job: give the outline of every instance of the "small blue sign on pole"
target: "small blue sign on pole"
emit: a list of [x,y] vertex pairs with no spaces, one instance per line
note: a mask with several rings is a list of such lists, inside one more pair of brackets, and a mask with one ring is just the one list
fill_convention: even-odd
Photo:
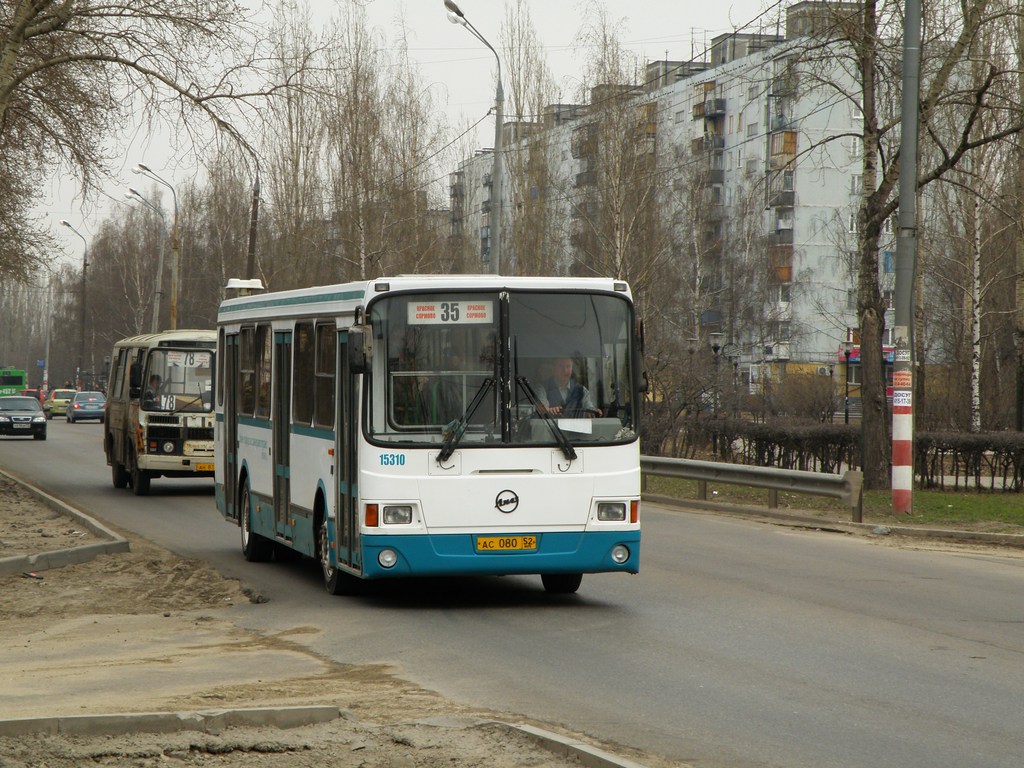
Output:
[[45,360],[43,359],[39,359],[36,363],[37,367],[41,368],[45,368]]

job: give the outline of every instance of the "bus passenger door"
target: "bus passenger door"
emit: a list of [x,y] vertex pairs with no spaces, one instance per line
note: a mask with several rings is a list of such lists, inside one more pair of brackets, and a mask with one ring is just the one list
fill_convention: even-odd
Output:
[[361,560],[357,498],[357,458],[358,414],[358,375],[350,372],[348,338],[347,332],[340,332],[339,336],[338,367],[336,402],[336,438],[337,442],[335,454],[337,481],[337,498],[335,507],[338,517],[338,562],[361,572]]
[[272,404],[271,422],[272,428],[274,474],[273,483],[275,530],[278,535],[290,540],[293,536],[288,516],[290,505],[290,418],[292,363],[292,332],[274,332],[273,377],[273,390],[275,394]]
[[224,482],[225,507],[228,518],[239,521],[238,498],[238,456],[237,409],[239,389],[239,334],[224,335],[223,359],[223,413],[224,417],[223,430]]

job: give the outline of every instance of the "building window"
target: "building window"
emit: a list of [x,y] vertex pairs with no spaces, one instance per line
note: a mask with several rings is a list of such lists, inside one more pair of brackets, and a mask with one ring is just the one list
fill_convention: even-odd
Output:
[[848,228],[847,230],[849,234],[857,234],[859,230],[858,212],[854,211],[849,213],[848,218]]
[[861,137],[855,136],[849,138],[849,157],[852,162],[860,159],[862,155],[863,142]]
[[850,177],[850,192],[854,195],[861,195],[863,188],[863,182],[862,175],[857,174]]

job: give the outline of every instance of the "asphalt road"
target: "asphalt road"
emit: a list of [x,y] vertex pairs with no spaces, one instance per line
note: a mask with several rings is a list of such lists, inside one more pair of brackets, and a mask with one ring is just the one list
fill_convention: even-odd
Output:
[[325,630],[305,643],[343,663],[392,663],[406,678],[468,703],[529,716],[701,766],[812,768],[1018,768],[1024,752],[1024,559],[999,555],[901,550],[838,534],[809,532],[645,505],[642,574],[587,576],[576,596],[557,597],[544,594],[538,577],[392,582],[361,598],[331,598],[320,587],[319,572],[311,563],[249,564],[240,556],[237,529],[219,517],[209,482],[154,480],[150,498],[112,489],[101,450],[99,425],[52,422],[47,442],[0,440],[0,466],[35,483],[105,521],[135,532],[184,555],[203,558],[271,598],[266,604],[231,608],[239,624],[272,631],[313,624]]

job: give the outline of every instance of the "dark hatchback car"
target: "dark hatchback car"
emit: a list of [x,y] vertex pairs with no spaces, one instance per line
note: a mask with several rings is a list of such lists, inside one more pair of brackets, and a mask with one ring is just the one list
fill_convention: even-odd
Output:
[[47,432],[47,418],[37,398],[18,396],[5,396],[0,398],[0,435],[31,436],[38,440],[45,440]]
[[105,417],[106,398],[103,392],[87,391],[75,393],[67,407],[66,420],[70,423],[92,419],[103,421]]

